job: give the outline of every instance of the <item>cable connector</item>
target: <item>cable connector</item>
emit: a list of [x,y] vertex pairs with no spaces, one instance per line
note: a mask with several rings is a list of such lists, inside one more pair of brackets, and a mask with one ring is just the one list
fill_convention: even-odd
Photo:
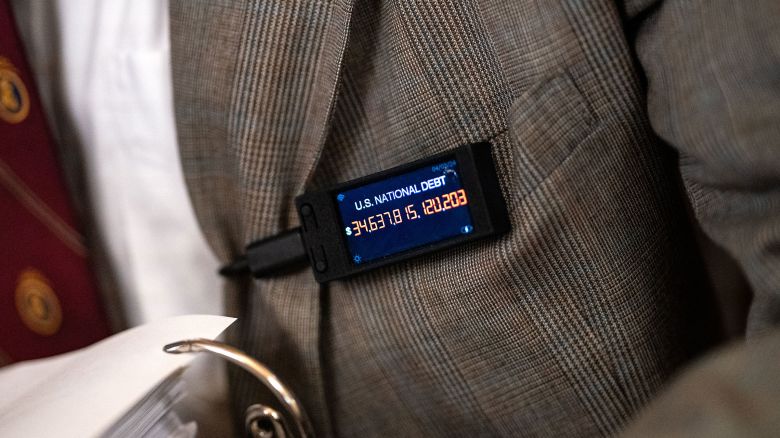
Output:
[[301,238],[300,226],[273,236],[252,242],[246,248],[246,254],[220,269],[218,274],[229,277],[250,273],[255,278],[267,277],[303,264],[309,260]]

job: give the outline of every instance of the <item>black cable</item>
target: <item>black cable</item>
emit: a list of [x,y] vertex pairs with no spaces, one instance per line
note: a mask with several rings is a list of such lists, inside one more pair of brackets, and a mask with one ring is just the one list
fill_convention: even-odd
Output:
[[252,242],[246,248],[246,254],[241,256],[229,264],[220,268],[219,274],[228,277],[251,273],[253,277],[257,278],[270,276],[285,271],[302,264],[308,260],[301,237],[300,226],[273,236]]
[[218,271],[219,275],[227,277],[236,276],[241,275],[245,273],[249,273],[249,267],[247,259],[245,255],[241,255],[240,257],[233,261],[229,264],[221,267]]

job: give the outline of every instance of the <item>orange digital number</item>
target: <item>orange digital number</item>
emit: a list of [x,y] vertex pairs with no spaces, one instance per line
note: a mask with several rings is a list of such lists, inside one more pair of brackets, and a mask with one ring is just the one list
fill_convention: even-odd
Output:
[[466,194],[464,189],[461,189],[456,192],[458,196],[459,204],[460,205],[464,205],[468,204],[468,202]]
[[352,221],[351,223],[354,225],[353,228],[354,234],[352,235],[356,237],[361,235],[362,234],[360,231],[360,225],[358,221]]
[[378,225],[373,219],[377,216],[369,216],[367,220],[368,220],[369,232],[372,232],[377,230],[378,229]]
[[450,194],[449,192],[450,201],[451,199],[452,208],[455,208],[460,206],[460,203],[457,194],[457,192],[451,192]]
[[393,213],[393,217],[395,221],[394,224],[395,225],[396,225],[402,222],[402,218],[401,213],[399,209],[394,209],[392,213]]
[[434,205],[434,212],[436,212],[437,213],[442,211],[441,200],[438,198],[440,197],[436,197],[432,199],[432,201]]
[[442,209],[445,210],[452,208],[450,194],[451,196],[451,193],[447,193],[443,195],[442,196],[443,199],[442,204]]
[[385,215],[387,215],[387,218],[388,222],[392,225],[394,225],[391,214],[392,213],[388,211],[386,212],[381,213],[382,217],[384,218]]
[[418,218],[418,213],[414,210],[413,205],[406,205],[405,210],[406,216],[408,220],[414,220]]
[[433,204],[432,200],[431,199],[427,199],[423,201],[422,205],[424,214],[427,215],[433,214],[432,204]]

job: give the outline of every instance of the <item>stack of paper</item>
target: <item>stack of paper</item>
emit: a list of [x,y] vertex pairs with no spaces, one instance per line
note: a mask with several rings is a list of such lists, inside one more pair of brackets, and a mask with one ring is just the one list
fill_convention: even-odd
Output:
[[0,370],[0,437],[90,437],[94,436],[127,437],[147,436],[158,437],[186,437],[195,435],[197,428],[193,423],[183,424],[172,410],[172,406],[187,393],[181,378],[183,370],[197,356],[193,355],[170,355],[162,351],[163,345],[185,339],[199,338],[214,339],[233,322],[234,318],[202,315],[188,315],[149,324],[120,333],[87,348],[60,356],[13,365]]

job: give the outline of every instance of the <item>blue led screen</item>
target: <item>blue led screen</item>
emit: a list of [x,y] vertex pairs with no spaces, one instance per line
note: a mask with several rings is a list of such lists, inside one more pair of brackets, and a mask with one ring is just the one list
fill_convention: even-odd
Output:
[[468,195],[462,185],[455,160],[448,160],[362,186],[340,192],[336,196],[344,233],[353,263],[360,264],[415,248],[473,232],[473,226],[468,204]]

